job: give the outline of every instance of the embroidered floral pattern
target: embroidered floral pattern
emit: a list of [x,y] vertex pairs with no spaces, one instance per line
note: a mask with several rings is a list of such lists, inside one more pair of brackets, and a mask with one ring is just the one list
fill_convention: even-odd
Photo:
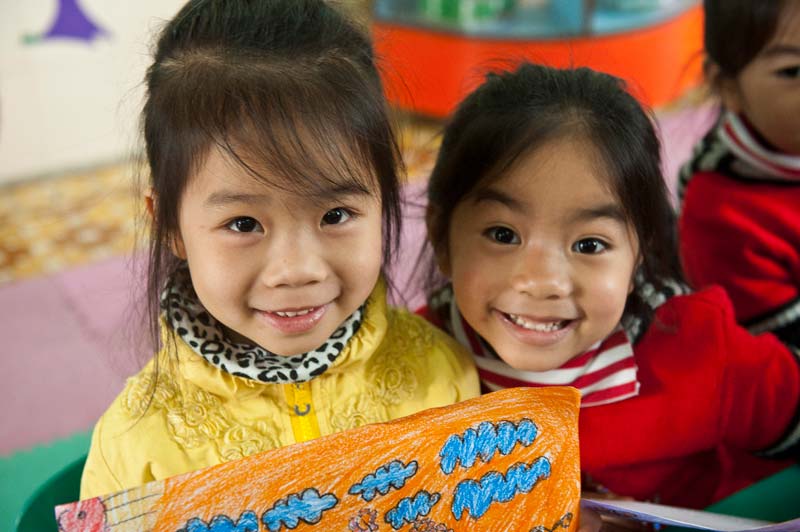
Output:
[[211,444],[216,446],[222,461],[235,460],[265,450],[281,446],[271,435],[277,433],[277,429],[265,420],[260,420],[250,425],[236,422],[226,409],[218,397],[193,385],[189,385],[181,393],[170,375],[165,372],[159,375],[158,382],[153,393],[154,373],[148,372],[129,380],[123,399],[123,408],[133,417],[137,418],[142,416],[148,408],[160,412],[165,416],[172,439],[181,446],[188,449],[196,448]]
[[123,401],[123,405],[126,411],[134,417],[139,418],[144,414],[148,407],[158,408],[163,405],[173,402],[178,394],[177,388],[171,380],[167,381],[163,375],[160,376],[154,390],[155,378],[155,374],[151,372],[140,374],[140,375],[129,380],[126,387]]
[[199,447],[211,440],[217,439],[223,431],[230,426],[230,422],[219,400],[211,394],[198,388],[194,388],[184,395],[183,402],[170,404],[166,416],[173,438],[181,445],[190,449]]
[[371,423],[385,421],[389,419],[385,406],[370,394],[366,394],[357,395],[336,403],[330,419],[331,426],[335,432],[358,427]]
[[266,450],[280,447],[279,443],[269,434],[276,433],[273,426],[271,431],[268,423],[262,420],[249,427],[243,425],[239,425],[231,427],[224,433],[220,450],[225,461],[236,460]]
[[[423,353],[434,345],[434,339],[430,329],[412,316],[404,312],[390,312],[389,336],[385,343],[392,347],[384,350],[372,359],[367,373],[369,381],[374,382],[373,393],[381,402],[392,405],[396,405],[412,397],[420,385],[418,377],[424,374]],[[401,334],[392,334],[398,330]]]

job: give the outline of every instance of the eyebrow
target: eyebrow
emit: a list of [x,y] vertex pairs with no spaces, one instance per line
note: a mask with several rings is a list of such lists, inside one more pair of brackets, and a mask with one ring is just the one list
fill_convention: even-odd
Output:
[[254,205],[262,203],[269,203],[269,196],[265,194],[247,194],[240,192],[235,192],[228,190],[218,190],[209,195],[204,203],[208,207],[222,207],[236,203],[245,203],[249,205]]
[[777,44],[779,45],[769,46],[763,53],[763,57],[773,57],[783,55],[800,55],[800,47],[791,45],[785,45]]
[[316,199],[322,200],[327,199],[338,199],[346,197],[370,195],[374,193],[363,185],[356,182],[348,182],[342,183],[330,182],[328,186],[322,187],[317,191],[311,191],[308,195]]
[[271,200],[267,194],[249,194],[222,190],[214,192],[207,197],[204,204],[209,207],[220,207],[232,204],[241,204],[241,203],[253,205],[263,203],[267,203]]
[[608,204],[577,210],[571,217],[570,221],[574,223],[592,221],[598,219],[609,219],[620,223],[624,225],[627,224],[627,219],[621,208],[615,204],[610,203]]
[[[598,219],[609,219],[623,224],[627,224],[627,218],[621,208],[618,205],[611,203],[577,210],[570,218],[570,223],[576,223],[592,221]],[[474,195],[474,199],[475,203],[488,202],[494,202],[499,203],[516,212],[526,214],[526,204],[500,191],[489,188],[477,191]]]
[[[233,204],[240,204],[257,205],[271,202],[271,197],[267,194],[253,194],[224,190],[212,192],[207,198],[204,203],[207,207],[221,207]],[[315,199],[329,199],[336,200],[350,196],[356,196],[369,195],[372,193],[363,186],[355,183],[333,183],[328,187],[323,187],[322,190],[311,192],[307,195]]]
[[494,189],[488,188],[484,188],[475,192],[473,197],[475,203],[490,202],[500,203],[513,211],[524,213],[526,210],[526,205],[522,202],[504,193]]

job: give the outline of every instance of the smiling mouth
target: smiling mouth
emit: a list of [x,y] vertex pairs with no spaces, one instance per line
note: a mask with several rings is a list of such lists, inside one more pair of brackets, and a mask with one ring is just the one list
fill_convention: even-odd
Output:
[[527,330],[539,332],[555,332],[563,329],[574,320],[531,321],[519,315],[508,313],[503,313],[504,316],[510,321],[516,325]]
[[270,311],[257,311],[264,321],[284,334],[302,334],[310,331],[321,321],[327,310],[329,305],[325,304],[320,306]]
[[291,318],[293,317],[306,315],[320,307],[310,307],[305,309],[293,311],[267,311],[278,316],[286,318]]

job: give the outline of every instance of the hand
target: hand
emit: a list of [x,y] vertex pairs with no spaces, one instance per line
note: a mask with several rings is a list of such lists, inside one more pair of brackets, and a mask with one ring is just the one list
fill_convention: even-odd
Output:
[[600,515],[592,510],[585,510],[581,509],[578,525],[577,532],[600,532],[603,530],[603,521]]

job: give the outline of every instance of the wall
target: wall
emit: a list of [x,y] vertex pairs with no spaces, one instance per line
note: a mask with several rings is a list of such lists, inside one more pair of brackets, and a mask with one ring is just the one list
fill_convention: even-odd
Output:
[[0,184],[123,159],[129,155],[137,142],[137,115],[142,100],[141,81],[148,63],[150,46],[161,24],[178,10],[184,0],[0,0]]

